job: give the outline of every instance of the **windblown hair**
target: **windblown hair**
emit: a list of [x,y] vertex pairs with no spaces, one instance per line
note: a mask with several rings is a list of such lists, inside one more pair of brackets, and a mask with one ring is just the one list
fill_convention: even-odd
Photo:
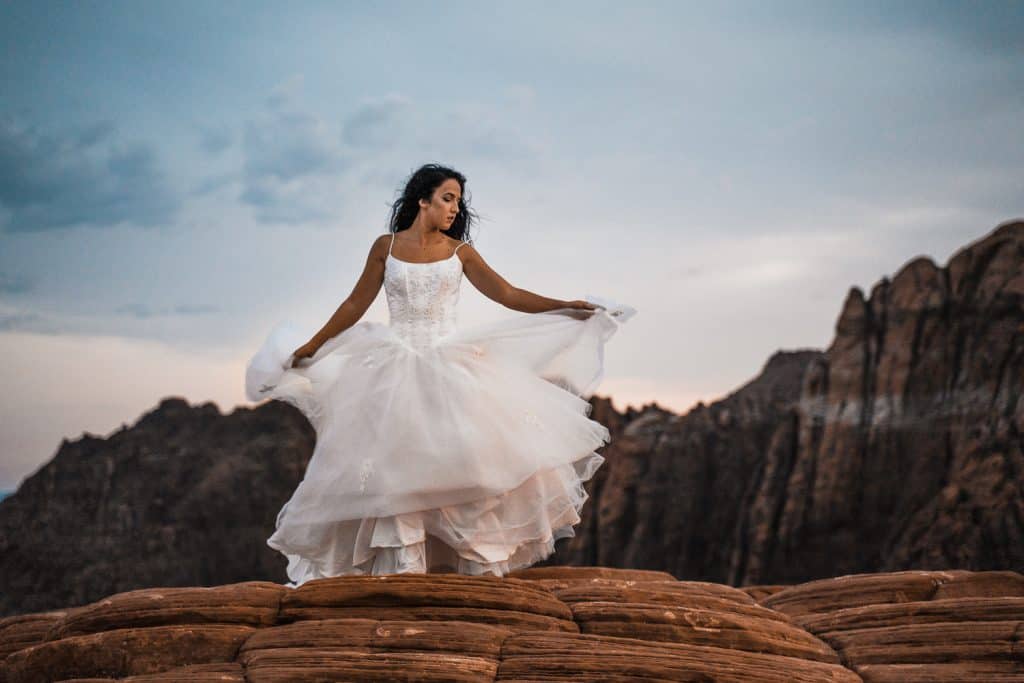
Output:
[[466,179],[464,175],[453,169],[437,164],[424,164],[412,174],[407,181],[400,197],[392,204],[389,225],[389,232],[398,232],[409,228],[418,214],[419,210],[418,200],[430,200],[435,190],[447,179],[454,179],[460,184],[461,192],[458,214],[448,229],[443,231],[449,237],[469,242],[470,225],[478,221],[478,217],[469,207],[469,198],[465,187]]

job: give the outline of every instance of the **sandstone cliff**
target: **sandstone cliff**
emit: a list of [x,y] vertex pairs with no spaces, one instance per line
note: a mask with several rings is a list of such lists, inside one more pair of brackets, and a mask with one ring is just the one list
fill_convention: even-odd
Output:
[[891,279],[883,278],[866,297],[854,287],[841,308],[832,344],[823,352],[775,354],[757,379],[720,401],[680,416],[653,410],[627,422],[605,412],[600,416],[622,427],[606,454],[608,461],[595,482],[591,512],[580,535],[560,548],[548,562],[662,569],[681,577],[730,583],[795,582],[848,573],[914,569],[1016,569],[1024,566],[1024,331],[1024,222],[1011,221],[957,252],[942,269],[924,257],[911,260]]
[[179,399],[167,399],[136,423],[104,439],[90,435],[61,445],[55,457],[22,483],[17,492],[0,503],[0,615],[86,603],[113,592],[154,585],[208,585],[282,576],[279,559],[265,543],[277,513],[300,480],[311,453],[316,435],[304,417],[290,406],[274,401],[253,410],[244,408],[223,416],[212,402],[194,407]]

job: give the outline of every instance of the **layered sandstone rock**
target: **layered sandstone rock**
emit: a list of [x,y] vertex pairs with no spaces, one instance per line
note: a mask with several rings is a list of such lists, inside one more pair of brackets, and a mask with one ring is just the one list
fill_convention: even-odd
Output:
[[1016,572],[909,571],[874,575],[851,575],[810,582],[779,591],[761,601],[764,606],[792,616],[794,622],[831,645],[845,664],[871,683],[929,683],[939,681],[976,682],[1024,681],[1024,663],[1019,639],[1024,630],[1024,576]]
[[737,588],[706,582],[679,581],[664,573],[589,567],[530,568],[505,578],[415,574],[321,579],[294,590],[268,581],[205,588],[159,588],[129,591],[68,611],[0,619],[0,639],[9,650],[0,661],[1,683],[145,681],[232,681],[254,683],[317,681],[702,681],[772,683],[1024,680],[1018,642],[1024,615],[1024,576],[1013,572],[904,572],[840,577],[791,586]]

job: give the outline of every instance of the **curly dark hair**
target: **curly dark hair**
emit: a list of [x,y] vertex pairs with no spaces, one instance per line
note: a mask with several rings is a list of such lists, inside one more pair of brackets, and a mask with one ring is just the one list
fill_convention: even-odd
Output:
[[418,199],[430,201],[435,190],[447,179],[454,179],[459,183],[461,191],[458,214],[447,229],[442,231],[448,236],[462,241],[473,242],[469,237],[470,226],[478,221],[479,217],[469,207],[469,196],[465,189],[466,177],[454,169],[431,162],[418,168],[407,180],[400,196],[391,206],[391,214],[388,222],[389,232],[398,232],[409,228],[418,214],[419,210]]

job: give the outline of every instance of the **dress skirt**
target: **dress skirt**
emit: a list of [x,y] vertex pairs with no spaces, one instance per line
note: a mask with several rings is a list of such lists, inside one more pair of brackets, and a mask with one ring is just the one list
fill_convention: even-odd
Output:
[[603,307],[594,312],[571,309],[517,315],[495,322],[459,328],[428,345],[413,346],[385,323],[359,322],[326,342],[313,356],[291,369],[292,352],[313,335],[291,322],[278,323],[246,367],[246,394],[253,401],[274,397],[301,409],[316,430],[318,440],[302,481],[278,514],[268,545],[286,556],[291,587],[312,579],[339,575],[441,572],[502,575],[550,556],[558,539],[572,536],[588,494],[583,487],[605,460],[596,450],[611,441],[608,428],[589,417],[593,406],[587,400],[604,376],[603,345],[636,309],[590,295],[587,299]]

